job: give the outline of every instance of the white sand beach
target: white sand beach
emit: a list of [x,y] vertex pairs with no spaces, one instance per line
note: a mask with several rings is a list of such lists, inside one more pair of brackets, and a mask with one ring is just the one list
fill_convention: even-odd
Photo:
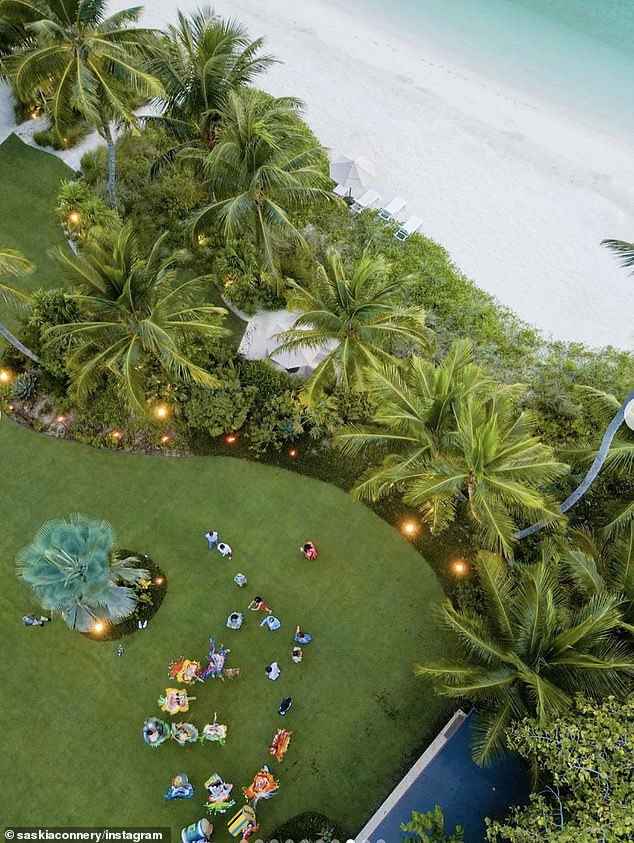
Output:
[[[265,35],[268,49],[281,60],[259,83],[273,94],[296,95],[306,102],[308,123],[335,155],[363,156],[375,162],[375,185],[386,202],[398,194],[409,200],[400,217],[417,214],[425,220],[421,231],[446,246],[457,265],[481,287],[553,338],[634,349],[634,282],[599,243],[606,236],[634,241],[634,145],[546,102],[533,99],[444,59],[432,44],[410,43],[399,33],[377,28],[373,21],[360,19],[324,0],[215,0],[215,11],[243,20],[253,37]],[[176,7],[186,11],[198,7],[198,0],[145,0],[144,23],[158,27],[174,19]],[[0,119],[6,124],[6,110],[0,102]],[[130,5],[126,0],[115,0],[116,9]]]

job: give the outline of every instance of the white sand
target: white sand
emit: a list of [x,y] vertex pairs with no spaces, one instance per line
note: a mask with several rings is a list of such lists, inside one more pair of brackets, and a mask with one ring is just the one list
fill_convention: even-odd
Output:
[[[322,0],[215,0],[215,11],[242,19],[253,37],[266,35],[268,49],[284,62],[272,68],[260,84],[275,95],[293,94],[306,101],[308,122],[333,154],[362,155],[376,163],[375,185],[387,202],[397,194],[410,200],[401,217],[416,213],[424,219],[422,231],[447,247],[460,269],[522,317],[557,338],[634,348],[634,283],[598,243],[607,236],[634,241],[634,143],[628,143],[553,107],[446,61],[433,45],[409,43],[398,33],[382,31]],[[145,0],[145,23],[159,27],[173,20],[177,6],[186,11],[196,8],[199,0]],[[116,9],[129,5],[128,0],[114,0]],[[0,101],[0,126],[4,112]]]

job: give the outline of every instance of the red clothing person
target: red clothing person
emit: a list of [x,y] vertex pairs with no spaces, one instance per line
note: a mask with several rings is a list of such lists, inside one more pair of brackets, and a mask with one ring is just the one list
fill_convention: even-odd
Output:
[[266,605],[264,601],[260,596],[256,596],[251,602],[248,607],[250,609],[254,611],[263,611],[270,614],[272,610]]
[[318,555],[317,549],[312,541],[308,541],[299,549],[304,555],[306,559],[311,560],[315,560]]

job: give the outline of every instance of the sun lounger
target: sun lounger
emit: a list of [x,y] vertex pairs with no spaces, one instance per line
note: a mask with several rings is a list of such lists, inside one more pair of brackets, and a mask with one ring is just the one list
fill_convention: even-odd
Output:
[[417,216],[412,216],[400,227],[394,235],[395,239],[403,242],[419,229],[422,224],[422,219]]
[[380,199],[380,194],[375,190],[371,189],[367,191],[357,200],[351,206],[351,210],[356,213],[360,213],[364,210],[368,208]]
[[347,191],[345,187],[341,184],[337,184],[335,188],[334,188],[332,192],[336,195],[343,198],[347,195]]
[[404,208],[407,203],[406,201],[400,197],[396,197],[387,205],[383,208],[379,210],[378,215],[379,218],[385,221],[390,221]]

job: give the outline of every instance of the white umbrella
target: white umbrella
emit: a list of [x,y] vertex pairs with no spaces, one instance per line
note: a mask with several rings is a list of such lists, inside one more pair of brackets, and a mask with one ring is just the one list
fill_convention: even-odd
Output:
[[371,182],[375,174],[374,165],[367,159],[360,157],[353,159],[343,157],[330,163],[330,174],[332,179],[349,191],[353,191],[362,189],[366,189]]

